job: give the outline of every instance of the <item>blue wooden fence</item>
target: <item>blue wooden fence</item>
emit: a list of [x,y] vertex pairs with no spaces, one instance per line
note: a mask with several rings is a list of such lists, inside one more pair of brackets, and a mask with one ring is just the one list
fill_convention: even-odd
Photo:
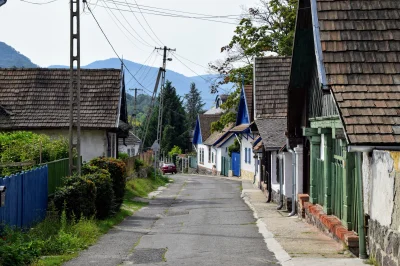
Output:
[[11,226],[15,226],[19,228],[29,228],[33,223],[43,220],[46,214],[48,195],[48,170],[47,165],[29,171],[23,172],[3,178],[0,178],[0,186],[6,186],[6,195],[5,206],[0,208],[0,224],[5,224]]

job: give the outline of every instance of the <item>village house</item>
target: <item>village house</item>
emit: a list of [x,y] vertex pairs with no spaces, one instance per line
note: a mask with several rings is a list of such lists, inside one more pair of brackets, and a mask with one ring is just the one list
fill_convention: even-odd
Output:
[[129,157],[137,156],[139,153],[140,146],[141,144],[141,140],[131,131],[129,131],[129,134],[127,138],[119,138],[118,149],[119,152],[128,154]]
[[[66,69],[53,69],[36,68],[32,69],[0,69],[0,131],[31,131],[35,133],[42,133],[55,137],[61,136],[68,137],[69,127],[69,92],[70,72]],[[123,72],[117,69],[103,69],[97,70],[81,69],[81,153],[84,162],[98,156],[104,156],[117,157],[119,137],[127,137],[128,129],[125,90]]]
[[286,138],[285,134],[286,130],[287,110],[287,89],[290,73],[291,57],[272,57],[265,57],[255,58],[254,65],[254,109],[255,125],[252,125],[252,131],[257,131],[260,136],[259,142],[255,141],[253,149],[259,155],[261,162],[261,175],[258,175],[257,186],[264,191],[268,197],[268,201],[273,201],[279,203],[281,208],[285,206],[288,209],[292,210],[290,202],[293,196],[292,186],[293,166],[292,167],[293,158],[292,154],[286,149]]
[[258,166],[258,163],[255,157],[254,159],[253,146],[253,142],[255,138],[255,134],[251,132],[250,128],[250,124],[252,120],[253,112],[251,111],[253,107],[252,85],[242,86],[240,94],[239,105],[237,113],[236,122],[234,127],[229,131],[233,133],[240,145],[240,152],[233,152],[231,158],[231,163],[232,171],[234,176],[239,176],[243,179],[248,179],[254,181],[256,173],[256,166]]
[[211,135],[211,124],[219,120],[221,114],[199,114],[197,119],[195,128],[193,136],[193,145],[197,153],[197,159],[198,169],[199,173],[212,173],[213,169],[215,165],[216,151],[210,144],[204,143]]
[[336,1],[300,0],[299,4],[288,96],[288,142],[291,149],[303,149],[304,154],[303,161],[297,164],[296,175],[304,174],[297,185],[299,211],[309,221],[344,243],[354,252],[365,258],[368,253],[382,265],[398,265],[399,259],[397,240],[400,236],[400,215],[395,203],[400,201],[398,178],[399,168],[400,116],[400,67],[399,63],[400,55],[400,1]]

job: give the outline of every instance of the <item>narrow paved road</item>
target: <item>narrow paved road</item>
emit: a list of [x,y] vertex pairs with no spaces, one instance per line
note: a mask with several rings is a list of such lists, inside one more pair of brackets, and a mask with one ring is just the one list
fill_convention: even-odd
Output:
[[252,212],[243,201],[240,196],[241,182],[209,177],[173,175],[175,182],[154,199],[150,201],[149,206],[134,214],[102,238],[98,243],[82,253],[79,257],[71,261],[65,265],[156,265],[214,265],[278,265],[277,261],[272,253],[267,250],[265,242],[259,233]]

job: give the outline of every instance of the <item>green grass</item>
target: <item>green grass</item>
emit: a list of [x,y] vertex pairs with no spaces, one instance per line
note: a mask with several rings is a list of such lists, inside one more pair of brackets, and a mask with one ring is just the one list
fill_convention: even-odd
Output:
[[[114,215],[104,220],[88,219],[87,218],[67,220],[65,213],[60,217],[54,207],[49,207],[49,211],[47,217],[28,232],[24,232],[16,230],[8,230],[4,238],[0,238],[0,265],[4,266],[15,265],[15,262],[7,262],[7,257],[12,259],[13,254],[21,254],[21,261],[31,261],[29,265],[38,266],[58,266],[78,256],[80,251],[83,250],[96,243],[100,236],[108,232],[114,226],[118,224],[148,203],[144,202],[135,201],[134,197],[147,197],[149,193],[161,186],[163,186],[170,182],[168,178],[162,177],[157,178],[135,179],[128,181],[124,200],[120,210]],[[17,265],[25,265],[26,263]]]
[[148,194],[153,191],[157,189],[158,187],[163,186],[169,183],[169,178],[163,176],[159,176],[155,178],[138,178],[130,180],[127,183],[127,191],[130,195],[132,197],[140,197],[144,198],[148,197]]

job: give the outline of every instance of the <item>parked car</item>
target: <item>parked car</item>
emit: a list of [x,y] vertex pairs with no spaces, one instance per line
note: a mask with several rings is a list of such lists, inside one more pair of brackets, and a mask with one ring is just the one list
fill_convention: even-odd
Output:
[[176,166],[172,163],[163,163],[162,167],[161,168],[161,172],[162,170],[163,174],[167,173],[176,174],[177,172]]

